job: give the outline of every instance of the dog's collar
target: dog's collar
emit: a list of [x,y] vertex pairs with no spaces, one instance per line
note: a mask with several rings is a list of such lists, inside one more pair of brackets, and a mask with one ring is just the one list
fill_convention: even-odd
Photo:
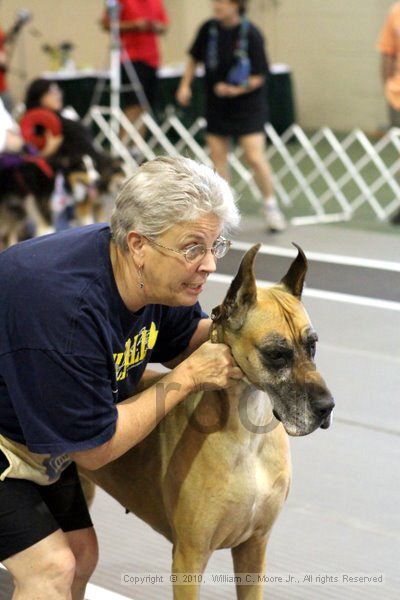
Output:
[[[224,343],[223,336],[223,328],[221,323],[226,316],[224,309],[220,304],[212,309],[210,317],[212,321],[210,329],[210,339],[211,343]],[[252,386],[251,382],[248,379],[246,375],[242,380],[245,383],[250,386]]]
[[210,341],[213,343],[223,343],[223,331],[221,326],[222,314],[221,306],[219,305],[212,309],[210,317],[212,321],[212,324],[210,328]]

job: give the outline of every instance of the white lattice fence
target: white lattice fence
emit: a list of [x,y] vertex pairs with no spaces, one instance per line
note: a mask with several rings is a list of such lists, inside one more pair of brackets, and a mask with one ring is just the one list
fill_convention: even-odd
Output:
[[[372,143],[362,131],[357,129],[340,139],[332,130],[325,127],[309,136],[299,125],[293,125],[280,137],[269,123],[265,128],[268,138],[267,156],[272,166],[275,190],[283,205],[290,207],[291,223],[295,225],[330,222],[351,219],[354,214],[361,209],[369,212],[382,221],[389,217],[400,208],[400,186],[397,180],[400,167],[400,129],[392,129],[376,143]],[[211,164],[207,151],[200,143],[199,134],[206,126],[205,119],[199,118],[189,128],[185,127],[173,111],[168,112],[164,121],[160,126],[149,114],[144,114],[133,127],[120,109],[113,114],[136,148],[136,154],[130,154],[109,126],[110,108],[93,107],[92,118],[100,129],[98,138],[100,142],[107,138],[115,152],[125,161],[127,173],[136,168],[139,160],[149,160],[160,154],[175,156],[179,154],[189,155],[206,164]],[[252,174],[244,163],[240,149],[229,154],[228,159],[234,178],[236,191],[241,195],[247,190],[254,200],[261,203],[261,195],[256,185]],[[145,140],[140,134],[139,128],[143,122],[149,132]]]
[[328,128],[324,128],[309,137],[297,124],[290,127],[280,138],[271,126],[267,124],[266,129],[270,142],[267,155],[272,164],[279,158],[279,166],[275,171],[275,178],[285,190],[287,196],[294,207],[300,195],[308,201],[311,215],[295,217],[291,220],[295,224],[300,224],[333,220],[349,219],[362,207],[371,211],[380,220],[385,220],[400,207],[400,187],[398,181],[400,146],[400,129],[392,129],[374,145],[363,132],[357,129],[340,139]]

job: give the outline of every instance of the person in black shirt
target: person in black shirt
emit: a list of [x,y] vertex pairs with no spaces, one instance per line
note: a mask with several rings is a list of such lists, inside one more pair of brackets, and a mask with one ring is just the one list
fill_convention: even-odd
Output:
[[198,62],[204,63],[205,67],[207,142],[217,172],[225,178],[229,177],[227,161],[230,139],[235,136],[243,149],[245,158],[254,172],[255,178],[264,198],[264,206],[267,228],[271,231],[282,231],[285,227],[285,220],[278,206],[273,190],[270,168],[264,155],[265,145],[264,125],[267,120],[267,109],[265,85],[268,74],[268,64],[262,33],[245,18],[246,0],[214,0],[214,19],[209,20],[201,26],[189,51],[189,57],[184,74],[177,92],[177,101],[184,106],[189,105],[191,98],[191,86]]

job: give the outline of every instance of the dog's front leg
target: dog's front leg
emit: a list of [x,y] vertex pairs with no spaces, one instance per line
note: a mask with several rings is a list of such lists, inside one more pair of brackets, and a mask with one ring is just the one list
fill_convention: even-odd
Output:
[[[245,574],[254,574],[254,579],[257,579],[258,574],[263,574],[265,570],[266,549],[268,538],[266,535],[261,537],[252,537],[238,546],[234,547],[231,551],[233,560],[235,574],[244,574],[241,576],[245,577]],[[255,583],[250,585],[249,584],[243,585],[237,584],[236,587],[238,600],[262,600],[263,596],[263,585]]]
[[199,596],[201,581],[201,576],[205,569],[210,556],[210,552],[202,553],[197,550],[177,544],[173,550],[172,578],[173,582],[173,596],[174,600],[198,600]]

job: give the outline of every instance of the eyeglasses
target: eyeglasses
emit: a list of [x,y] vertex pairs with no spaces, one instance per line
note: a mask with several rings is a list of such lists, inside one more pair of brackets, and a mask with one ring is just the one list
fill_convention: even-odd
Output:
[[143,236],[150,244],[173,252],[184,256],[185,260],[190,263],[194,263],[201,260],[206,254],[209,249],[216,260],[225,256],[229,250],[232,242],[222,237],[217,238],[212,247],[208,248],[203,244],[195,244],[189,247],[185,250],[179,250],[162,245],[143,235]]

